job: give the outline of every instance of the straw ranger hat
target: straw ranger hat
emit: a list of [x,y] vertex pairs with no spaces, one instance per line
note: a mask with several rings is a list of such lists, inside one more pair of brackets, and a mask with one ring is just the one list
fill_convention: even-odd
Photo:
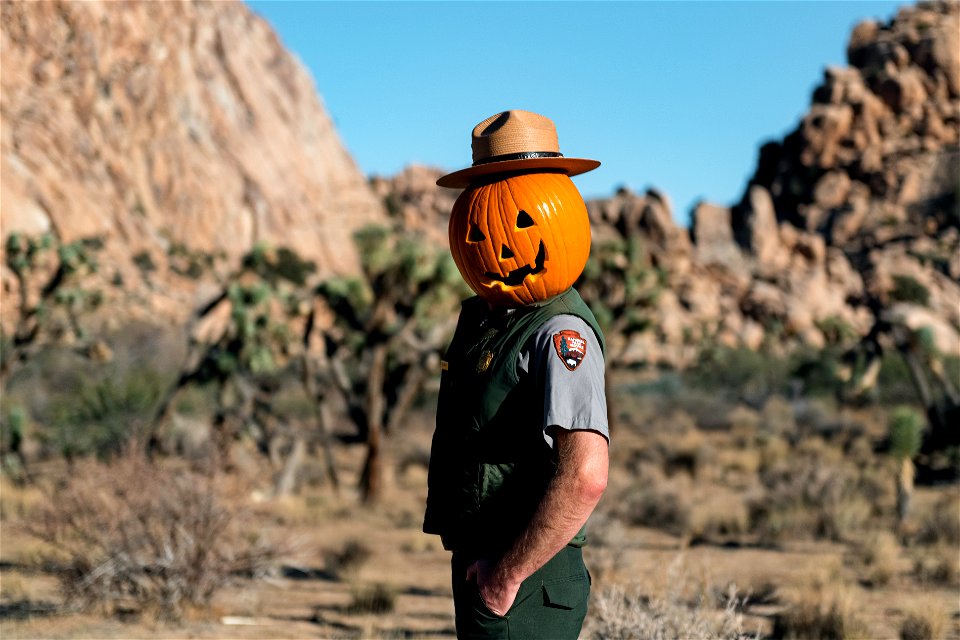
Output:
[[559,151],[559,145],[555,125],[550,119],[532,112],[517,110],[512,110],[496,114],[479,123],[472,131],[472,144],[473,166],[443,176],[436,181],[437,186],[452,188],[466,188],[475,178],[492,174],[533,169],[549,169],[558,170],[569,176],[577,175],[594,169],[600,165],[599,161],[577,158],[566,158]]

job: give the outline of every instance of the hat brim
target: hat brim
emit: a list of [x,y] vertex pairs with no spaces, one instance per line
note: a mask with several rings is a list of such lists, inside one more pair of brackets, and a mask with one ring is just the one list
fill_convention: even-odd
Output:
[[559,170],[569,176],[579,175],[597,168],[601,163],[595,160],[577,158],[555,157],[520,159],[486,163],[472,166],[440,177],[436,182],[437,186],[449,188],[466,188],[475,178],[494,174],[528,170],[533,169],[546,169]]

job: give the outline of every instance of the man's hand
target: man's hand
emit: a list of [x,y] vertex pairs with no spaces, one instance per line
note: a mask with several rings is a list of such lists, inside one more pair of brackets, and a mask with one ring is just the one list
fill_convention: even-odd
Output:
[[480,596],[484,603],[491,613],[501,617],[505,616],[515,601],[521,582],[515,582],[507,580],[495,570],[494,565],[487,560],[479,559],[467,568],[466,581],[476,580]]
[[542,566],[564,547],[579,530],[595,507],[606,487],[608,475],[608,441],[597,432],[581,430],[571,431],[559,428],[555,431],[559,460],[556,474],[550,483],[531,521],[512,546],[495,564],[481,558],[467,569],[466,580],[476,577],[480,594],[488,608],[494,614],[503,616],[513,604],[522,581]]
[[543,565],[570,541],[587,519],[599,500],[606,486],[608,471],[608,447],[606,439],[596,432],[557,429],[558,469],[530,523],[506,554],[495,563],[481,558],[468,567],[465,580],[476,579],[479,593],[490,612],[502,617],[507,613],[515,601],[522,581]]

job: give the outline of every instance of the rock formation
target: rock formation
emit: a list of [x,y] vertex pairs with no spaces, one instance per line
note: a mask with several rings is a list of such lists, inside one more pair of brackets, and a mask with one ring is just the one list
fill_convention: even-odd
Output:
[[[184,255],[221,256],[228,265],[257,243],[290,247],[317,265],[319,275],[356,269],[356,257],[351,235],[358,226],[385,219],[384,210],[340,141],[305,68],[287,53],[269,26],[240,2],[3,2],[2,7],[2,71],[0,75],[2,234],[51,232],[64,243],[95,235],[103,239],[102,267],[109,282],[122,283],[120,296],[136,292],[144,298],[125,307],[180,318],[197,303],[197,283],[170,270],[169,259]],[[5,296],[15,283],[5,276]]]
[[[729,208],[701,203],[692,214],[693,264],[685,247],[663,244],[664,231],[642,232],[651,246],[652,263],[666,264],[669,288],[679,297],[680,311],[654,325],[687,324],[686,341],[716,337],[721,343],[755,348],[773,331],[777,340],[822,347],[840,327],[864,336],[879,319],[923,317],[942,353],[960,354],[960,202],[960,147],[960,3],[922,3],[915,7],[904,7],[887,26],[865,21],[854,29],[848,48],[849,68],[827,68],[823,83],[814,91],[811,109],[794,132],[762,147],[757,169],[740,202]],[[644,360],[684,364],[678,357],[651,358],[649,353],[662,353],[671,343],[669,335],[660,330],[648,349],[630,349]],[[649,197],[623,204],[612,223],[619,226]],[[605,209],[616,199],[592,205],[591,211]],[[610,215],[595,217],[600,224],[610,221]]]
[[[318,265],[318,275],[352,270],[356,259],[350,234],[361,225],[390,219],[445,245],[447,219],[457,192],[435,187],[440,170],[413,166],[395,177],[365,180],[341,145],[306,72],[285,51],[268,26],[239,3],[6,2],[3,6],[0,88],[3,234],[51,232],[66,242],[93,235],[104,238],[106,276],[129,311],[182,319],[203,297],[204,274],[188,276],[179,261],[222,255],[228,264],[258,243],[289,247]],[[960,186],[960,3],[944,2],[905,7],[887,25],[864,21],[853,30],[848,48],[849,67],[827,69],[806,116],[792,133],[761,148],[755,173],[735,205],[698,204],[689,230],[675,225],[668,196],[652,188],[641,195],[625,190],[588,204],[596,248],[641,245],[641,286],[652,289],[630,331],[608,337],[613,358],[619,362],[686,366],[712,343],[753,349],[828,344],[842,335],[865,336],[881,321],[928,328],[939,350],[960,353]],[[4,273],[4,297],[17,285]]]
[[390,177],[374,176],[370,182],[373,191],[384,204],[391,219],[406,228],[423,234],[428,242],[444,246],[448,246],[447,227],[450,213],[459,191],[438,188],[435,183],[439,176],[445,173],[439,169],[415,165],[411,165],[395,176]]
[[[956,356],[960,351],[960,193],[960,3],[948,2],[904,7],[887,26],[868,21],[854,28],[848,49],[849,68],[827,68],[822,84],[814,91],[811,108],[794,132],[761,148],[757,168],[740,201],[731,208],[702,202],[694,210],[690,230],[675,225],[667,196],[652,189],[641,195],[623,189],[611,198],[588,202],[596,249],[604,243],[641,238],[647,266],[661,274],[663,289],[648,312],[649,329],[626,336],[608,336],[613,357],[620,362],[683,366],[692,362],[704,345],[785,348],[798,345],[821,347],[843,335],[865,336],[878,321],[892,320],[929,328],[939,350]],[[381,194],[394,194],[407,210],[444,223],[450,206],[439,200],[431,184],[440,171],[418,179],[419,196],[407,175],[378,185]]]

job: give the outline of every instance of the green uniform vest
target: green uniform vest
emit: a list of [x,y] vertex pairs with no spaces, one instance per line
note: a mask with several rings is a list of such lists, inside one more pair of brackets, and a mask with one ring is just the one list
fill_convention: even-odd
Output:
[[[598,323],[575,289],[570,289],[559,296],[506,313],[488,312],[486,302],[476,296],[463,303],[458,325],[444,361],[435,430],[429,466],[427,503],[423,531],[441,536],[445,549],[478,551],[494,554],[504,551],[527,525],[556,469],[556,455],[543,438],[544,400],[534,387],[532,376],[519,376],[516,368],[519,352],[543,323],[559,314],[580,316],[593,330],[603,350],[605,344]],[[586,541],[582,530],[570,544],[581,545]]]

